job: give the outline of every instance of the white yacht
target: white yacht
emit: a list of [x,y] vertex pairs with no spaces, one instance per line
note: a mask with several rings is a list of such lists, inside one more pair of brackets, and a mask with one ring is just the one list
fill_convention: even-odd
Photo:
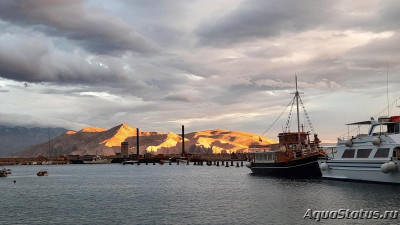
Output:
[[354,125],[359,127],[362,125],[370,125],[368,134],[360,134],[346,138],[338,138],[338,143],[332,150],[331,154],[328,153],[329,157],[319,159],[318,162],[322,173],[322,177],[328,179],[350,180],[361,181],[385,183],[400,183],[400,172],[399,168],[400,148],[400,116],[381,116],[377,121],[372,118],[368,121],[354,123],[346,125]]

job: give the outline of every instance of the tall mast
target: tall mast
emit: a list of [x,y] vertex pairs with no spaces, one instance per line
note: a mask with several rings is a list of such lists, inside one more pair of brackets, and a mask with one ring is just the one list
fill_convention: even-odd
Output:
[[296,90],[296,94],[295,92],[296,99],[297,115],[298,132],[298,137],[299,145],[301,145],[301,141],[300,137],[301,139],[300,131],[300,127],[299,110],[299,95],[297,81],[297,75],[295,72],[295,76]]

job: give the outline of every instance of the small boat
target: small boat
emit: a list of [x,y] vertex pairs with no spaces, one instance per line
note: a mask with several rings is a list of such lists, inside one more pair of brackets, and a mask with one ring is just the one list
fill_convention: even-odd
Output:
[[40,170],[37,174],[37,176],[48,176],[48,171],[44,170]]
[[83,164],[107,164],[111,162],[110,160],[101,158],[100,156],[96,154],[97,155],[84,155],[83,158]]
[[373,117],[368,121],[364,121],[347,124],[347,125],[360,127],[362,125],[370,125],[369,130],[367,134],[359,134],[355,136],[339,137],[336,146],[331,148],[331,154],[327,157],[318,160],[319,165],[322,173],[322,177],[326,179],[385,183],[400,184],[400,116],[380,116],[377,121]]
[[[303,178],[321,177],[321,174],[317,159],[326,155],[322,147],[320,147],[320,141],[314,130],[301,99],[299,91],[297,89],[297,75],[296,77],[296,91],[294,96],[288,106],[292,106],[284,132],[278,134],[279,144],[266,145],[262,145],[259,143],[255,143],[249,146],[249,152],[254,151],[254,159],[246,164],[247,167],[254,173],[252,174]],[[301,102],[305,118],[306,118],[311,131],[304,132],[304,126],[300,125],[299,106],[299,101]],[[297,132],[290,132],[290,121],[295,103],[297,110]],[[309,137],[311,133],[314,133],[314,138],[312,141]]]
[[139,160],[126,160],[128,161],[123,161],[122,164],[124,165],[128,164],[132,165],[140,163],[139,162]]
[[180,158],[176,159],[176,162],[183,164],[181,165],[187,164],[188,161],[189,163],[190,159],[187,157],[178,157]]
[[3,168],[0,170],[0,177],[7,177],[8,175],[9,174],[10,174],[7,169]]

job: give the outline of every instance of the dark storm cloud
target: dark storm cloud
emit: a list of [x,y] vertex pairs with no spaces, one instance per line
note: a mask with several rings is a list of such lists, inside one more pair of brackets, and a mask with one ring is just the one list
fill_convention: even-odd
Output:
[[106,60],[107,67],[102,66],[97,62],[90,63],[81,56],[64,53],[55,53],[42,43],[37,43],[33,45],[22,40],[17,40],[15,46],[3,47],[0,50],[0,76],[9,79],[18,81],[37,82],[81,83],[88,83],[92,84],[108,82],[119,82],[127,79],[127,76],[117,61]]
[[161,99],[163,100],[170,101],[185,102],[190,102],[190,100],[187,96],[179,95],[168,95],[163,98]]
[[250,0],[242,3],[238,8],[222,18],[213,18],[204,23],[197,28],[196,32],[200,39],[201,44],[206,45],[210,45],[223,46],[238,42],[247,41],[256,38],[266,38],[278,35],[286,31],[296,32],[317,27],[324,23],[330,15],[334,14],[334,9],[330,6],[336,2],[326,1],[292,1],[288,0],[278,1]]
[[122,52],[129,51],[141,53],[154,53],[156,49],[146,38],[132,29],[132,27],[120,18],[110,16],[105,11],[98,8],[93,8],[85,7],[84,0],[65,1],[61,0],[14,1],[10,0],[0,1],[0,18],[5,21],[45,32],[49,35],[63,37],[74,41],[87,50],[94,53],[103,54],[118,54]]

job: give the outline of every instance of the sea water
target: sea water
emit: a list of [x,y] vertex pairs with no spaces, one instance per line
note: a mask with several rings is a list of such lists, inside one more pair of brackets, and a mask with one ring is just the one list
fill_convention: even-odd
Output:
[[[294,179],[254,176],[247,167],[225,167],[166,164],[162,165],[134,165],[104,164],[102,165],[84,165],[10,166],[13,174],[6,178],[0,178],[0,224],[303,224],[318,223],[315,219],[303,218],[308,209],[315,210],[337,210],[341,209],[360,210],[399,210],[400,202],[399,187],[390,185],[344,182],[319,179]],[[400,223],[399,219],[373,220],[328,219],[320,221],[324,224],[345,224]],[[41,169],[49,170],[49,176],[37,177],[36,173]]]

